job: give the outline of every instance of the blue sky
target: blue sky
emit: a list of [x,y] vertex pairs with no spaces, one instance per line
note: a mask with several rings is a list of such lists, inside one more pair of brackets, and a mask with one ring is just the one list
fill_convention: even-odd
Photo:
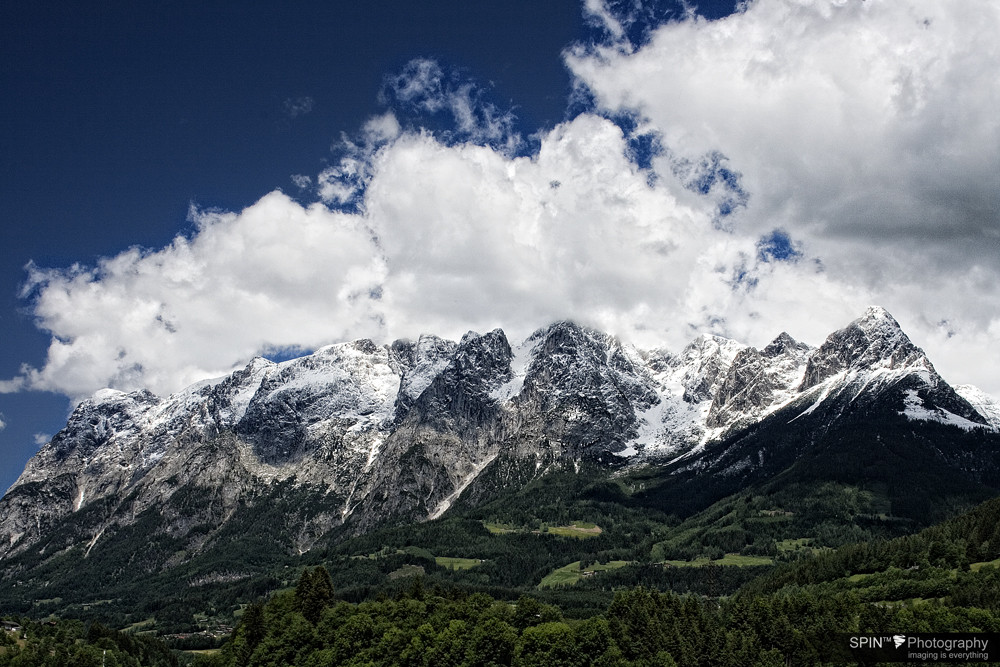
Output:
[[168,393],[198,378],[230,371],[258,353],[279,355],[357,336],[379,339],[503,326],[514,338],[559,317],[572,317],[641,344],[676,348],[704,329],[760,345],[784,329],[813,344],[875,303],[888,307],[952,382],[972,382],[996,394],[998,315],[998,86],[991,30],[1000,27],[996,5],[975,0],[952,3],[761,0],[732,16],[734,2],[703,3],[686,11],[678,2],[477,2],[277,3],[102,3],[100,9],[53,3],[9,3],[0,9],[2,210],[0,402],[0,488],[13,482],[28,457],[64,422],[71,403],[104,386]]

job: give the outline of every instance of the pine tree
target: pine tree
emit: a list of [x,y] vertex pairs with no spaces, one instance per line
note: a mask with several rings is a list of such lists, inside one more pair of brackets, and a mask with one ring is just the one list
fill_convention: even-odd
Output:
[[323,610],[332,600],[334,594],[332,582],[328,571],[321,565],[310,571],[308,568],[304,570],[296,587],[295,592],[296,601],[304,617],[315,625],[319,620]]

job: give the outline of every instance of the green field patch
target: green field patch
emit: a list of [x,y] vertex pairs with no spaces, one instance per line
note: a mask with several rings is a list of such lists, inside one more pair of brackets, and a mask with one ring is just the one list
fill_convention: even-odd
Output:
[[804,537],[802,538],[793,538],[781,540],[776,542],[777,549],[781,552],[785,552],[796,551],[801,549],[808,548],[812,538]]
[[747,567],[748,566],[760,566],[771,565],[774,563],[773,559],[759,556],[748,556],[737,554],[726,554],[723,558],[712,560],[705,558],[698,558],[690,561],[678,560],[669,560],[663,561],[663,565],[675,567],[701,567],[709,565]]
[[982,562],[973,563],[969,565],[970,571],[978,571],[984,567],[990,566],[1000,568],[1000,559],[996,559],[992,561]]
[[542,588],[573,585],[585,577],[593,576],[597,572],[621,568],[628,565],[631,561],[610,561],[606,564],[594,563],[581,570],[581,561],[576,561],[551,572],[543,578],[538,587]]
[[706,566],[713,561],[706,557],[702,557],[688,561],[682,560],[666,560],[662,561],[662,565],[673,567],[699,567]]
[[504,524],[484,521],[483,524],[491,534],[506,534],[518,532],[517,527],[509,524]]
[[482,563],[482,560],[478,559],[451,557],[436,556],[435,559],[436,564],[451,570],[463,570],[472,568]]
[[868,578],[872,576],[872,573],[857,573],[859,574],[854,574],[847,577],[847,580],[851,582],[856,582],[861,581]]
[[[561,526],[544,526],[540,529],[529,531],[537,534],[549,534],[563,537],[582,538],[594,537],[600,535],[603,531],[601,527],[594,523],[582,521],[576,521],[569,525]],[[519,527],[515,525],[484,521],[483,524],[491,534],[504,534],[528,532],[528,528]]]
[[601,528],[595,524],[584,522],[575,522],[568,526],[561,526],[547,527],[546,533],[566,537],[581,538],[581,539],[598,536],[603,532]]

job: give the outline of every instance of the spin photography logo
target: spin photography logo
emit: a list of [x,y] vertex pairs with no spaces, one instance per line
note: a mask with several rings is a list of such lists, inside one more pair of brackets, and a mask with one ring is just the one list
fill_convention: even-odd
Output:
[[1000,661],[1000,633],[916,633],[912,634],[859,634],[841,635],[837,640],[836,654],[853,660],[865,662],[954,663],[967,663]]

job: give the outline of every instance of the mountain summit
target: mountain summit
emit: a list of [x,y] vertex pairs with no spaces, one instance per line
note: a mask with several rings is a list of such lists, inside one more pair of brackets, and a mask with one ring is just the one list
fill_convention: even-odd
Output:
[[832,334],[809,359],[800,389],[804,391],[821,383],[833,376],[847,372],[896,372],[923,371],[929,374],[935,374],[933,368],[922,351],[912,343],[892,316],[881,307],[871,306],[862,317],[854,321],[846,327]]

